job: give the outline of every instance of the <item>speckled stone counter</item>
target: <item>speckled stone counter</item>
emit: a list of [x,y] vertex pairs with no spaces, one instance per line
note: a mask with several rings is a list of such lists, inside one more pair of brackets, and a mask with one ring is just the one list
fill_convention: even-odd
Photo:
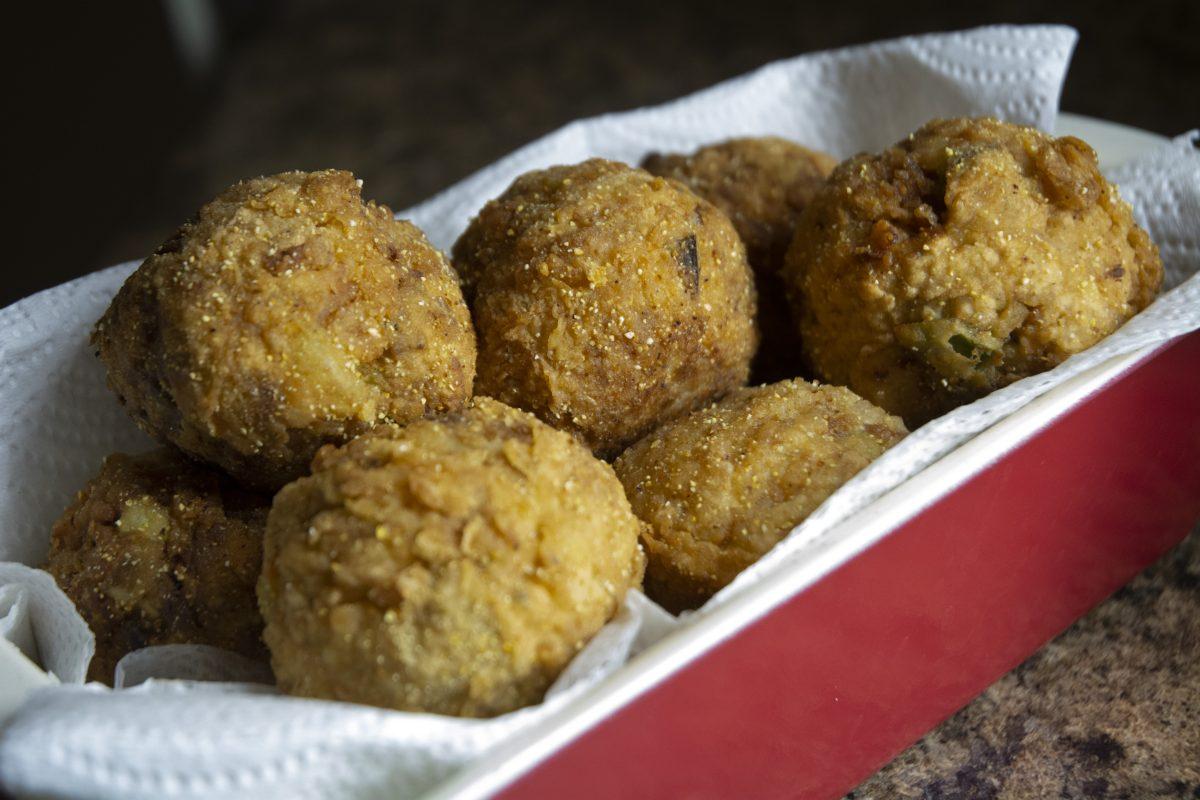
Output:
[[[684,9],[641,3],[612,19],[588,19],[577,8],[557,5],[517,18],[506,4],[384,5],[289,3],[269,25],[233,50],[209,104],[171,153],[123,224],[114,229],[97,266],[147,253],[203,201],[237,178],[287,169],[337,166],[353,170],[366,181],[366,195],[402,209],[556,126],[577,117],[668,100],[775,59],[816,48],[923,30],[970,26],[1041,4],[981,2],[972,13],[939,5],[936,13],[882,4],[875,14],[824,13],[817,24],[805,25],[806,4],[777,4],[776,15],[752,15],[739,4],[692,2]],[[849,796],[856,798],[1200,798],[1200,532],[903,754]],[[1178,103],[1149,101],[1139,84],[1186,96],[1186,82],[1155,82],[1154,61],[1133,56],[1121,62],[1125,82],[1115,81],[1098,50],[1120,35],[1101,26],[1085,33],[1079,65],[1083,77],[1067,87],[1073,110],[1182,131]],[[1130,28],[1158,32],[1144,41],[1166,53],[1196,52],[1185,25],[1170,22],[1156,5]],[[1163,118],[1138,117],[1158,108]]]

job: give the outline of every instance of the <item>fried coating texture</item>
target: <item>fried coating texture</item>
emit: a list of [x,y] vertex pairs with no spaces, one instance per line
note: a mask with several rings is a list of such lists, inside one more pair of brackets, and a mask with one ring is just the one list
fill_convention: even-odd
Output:
[[405,423],[426,414],[460,409],[469,398],[474,374],[475,344],[468,311],[451,268],[414,225],[394,219],[386,207],[362,201],[358,182],[346,171],[293,172],[241,182],[205,206],[128,279],[96,327],[93,340],[113,388],[136,421],[147,432],[225,470],[248,485],[272,490],[305,472],[315,451],[324,443],[340,443],[382,421]]
[[1093,150],[1073,137],[1054,138],[1033,129],[986,119],[936,120],[879,155],[861,155],[840,165],[803,215],[785,265],[785,277],[806,352],[819,378],[848,387],[916,426],[1004,385],[1050,368],[1097,342],[1150,303],[1161,285],[1162,268],[1157,249],[1133,219],[1129,207],[1099,172]]
[[258,590],[273,665],[281,688],[292,694],[463,716],[488,717],[537,702],[572,657],[616,612],[628,589],[640,586],[645,561],[638,540],[642,524],[633,514],[613,471],[567,434],[551,428],[530,415],[481,396],[467,411],[398,428],[384,425],[340,448],[324,447],[315,459],[313,474],[285,487],[276,497],[267,526],[264,567]]
[[482,209],[453,248],[454,262],[463,280],[478,331],[480,354],[476,391],[532,412],[556,428],[571,431],[601,456],[612,455],[662,421],[682,414],[745,383],[757,336],[753,320],[755,296],[744,248],[730,222],[718,209],[675,183],[613,161],[594,160],[527,173]]
[[189,643],[215,646],[265,661],[268,656],[261,638],[263,623],[256,604],[255,585],[260,571],[263,535],[270,498],[246,492],[216,471],[194,463],[173,449],[164,448],[142,455],[115,454],[105,459],[98,475],[87,484],[53,528],[47,570],[71,599],[96,636],[96,653],[89,667],[88,679],[112,684],[116,663],[128,652],[151,645]]
[[790,380],[738,390],[719,402],[659,428],[623,453],[613,464],[635,513],[651,526],[642,539],[648,558],[645,580],[647,594],[673,613],[698,607],[769,550],[817,508],[834,491],[907,434],[902,422],[844,388]]
[[727,214],[746,246],[748,259],[754,274],[758,300],[757,320],[762,340],[751,367],[752,382],[767,382],[801,375],[803,368],[800,346],[779,274],[799,216],[838,162],[833,157],[778,137],[736,138],[699,149],[691,155],[651,153],[641,165],[652,174],[676,179]]

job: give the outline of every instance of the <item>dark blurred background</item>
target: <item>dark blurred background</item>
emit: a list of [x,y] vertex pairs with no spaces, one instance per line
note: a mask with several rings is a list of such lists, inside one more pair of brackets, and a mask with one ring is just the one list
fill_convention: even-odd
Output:
[[17,245],[0,268],[0,305],[105,265],[144,256],[207,199],[241,177],[298,168],[344,167],[366,179],[368,196],[402,209],[521,145],[577,117],[665,101],[780,58],[888,37],[1001,22],[1055,22],[1073,24],[1082,33],[1064,96],[1063,108],[1171,135],[1200,123],[1200,1],[976,0],[972,2],[709,2],[563,2],[543,6],[499,3],[166,0],[46,8],[34,24],[10,27],[14,55],[9,128],[21,140],[10,156],[11,195],[20,202]]

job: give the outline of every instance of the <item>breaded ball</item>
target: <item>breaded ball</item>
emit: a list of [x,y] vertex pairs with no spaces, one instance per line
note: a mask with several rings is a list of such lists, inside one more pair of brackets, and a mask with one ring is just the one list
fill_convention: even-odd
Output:
[[532,412],[556,428],[571,431],[599,455],[613,454],[666,419],[682,414],[744,383],[755,347],[754,292],[743,246],[727,218],[719,210],[676,183],[615,162],[597,159],[530,173],[520,176],[504,194],[486,205],[454,246],[454,262],[462,277],[478,330],[480,354],[476,391]]
[[641,164],[650,173],[679,180],[700,196],[714,204],[729,217],[746,246],[757,289],[758,303],[757,320],[762,340],[751,367],[752,380],[758,382],[798,376],[802,370],[800,347],[779,275],[798,217],[838,162],[833,157],[778,137],[737,138],[704,147],[690,155],[652,153]]
[[239,183],[205,206],[127,280],[96,328],[92,339],[108,371],[108,381],[139,425],[149,433],[223,469],[250,486],[273,489],[304,473],[321,444],[343,442],[381,421],[407,422],[425,414],[460,409],[470,396],[476,349],[467,309],[449,264],[414,225],[393,219],[388,208],[362,201],[358,182],[346,171],[294,172]]
[[638,542],[640,527],[610,466],[595,459],[581,444],[528,414],[479,397],[467,411],[400,427],[383,426],[337,449],[327,446],[316,457],[312,475],[283,488],[274,501],[266,536],[264,569],[257,589],[273,665],[280,687],[291,694],[471,717],[492,716],[536,702],[579,649],[614,615],[629,588],[639,587],[645,561]]
[[808,357],[821,379],[848,387],[915,426],[1021,378],[1043,371],[1097,342],[1149,304],[1159,289],[1163,273],[1157,249],[1134,221],[1129,207],[1099,172],[1094,152],[1082,141],[987,119],[954,119],[933,122],[879,155],[862,155],[841,164],[804,213],[786,262],[786,278]]
[[112,684],[116,664],[126,653],[151,645],[190,643],[219,647],[265,661],[267,656],[261,637],[263,624],[254,599],[270,498],[243,491],[222,474],[192,462],[174,450],[165,448],[143,455],[114,454],[105,460],[98,475],[82,490],[54,527],[46,569],[70,598],[96,636],[96,652],[88,671],[89,679]]
[[792,380],[738,390],[720,402],[661,427],[621,454],[614,465],[635,513],[650,526],[643,539],[648,561],[645,580],[647,594],[672,612],[698,607],[774,546],[839,487],[906,435],[904,423],[843,388]]

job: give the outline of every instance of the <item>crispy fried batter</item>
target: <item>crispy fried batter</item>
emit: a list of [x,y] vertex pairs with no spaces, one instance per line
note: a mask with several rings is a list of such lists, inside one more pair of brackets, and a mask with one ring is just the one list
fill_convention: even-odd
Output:
[[248,484],[272,489],[303,473],[320,444],[344,441],[381,421],[407,422],[428,413],[459,409],[469,398],[474,372],[474,336],[457,281],[442,255],[408,222],[394,220],[387,208],[362,201],[359,186],[350,173],[333,170],[314,173],[293,172],[239,183],[205,206],[129,278],[96,328],[93,337],[111,385],[140,426],[154,436],[221,467]]
[[476,391],[531,411],[555,427],[571,431],[596,452],[610,455],[666,419],[682,414],[744,383],[756,341],[753,287],[742,244],[725,215],[678,184],[614,162],[595,159],[583,163],[527,173],[481,211],[454,247],[455,264],[463,278],[479,334],[480,358]]
[[75,604],[96,637],[96,653],[89,667],[89,679],[112,683],[115,664],[128,652],[150,645],[185,643],[204,644],[232,650],[252,658],[267,659],[260,635],[263,625],[255,600],[269,498],[243,491],[219,473],[191,462],[172,449],[163,448],[143,456],[111,455],[54,527],[46,569]]
[[689,155],[652,153],[641,164],[650,173],[678,180],[727,214],[747,248],[748,260],[754,272],[758,298],[757,320],[762,339],[750,371],[754,383],[798,376],[802,371],[800,346],[778,275],[800,215],[837,163],[833,157],[778,137],[735,138],[704,147]]
[[907,434],[902,422],[843,388],[792,380],[736,391],[724,400],[661,427],[624,452],[614,464],[635,513],[651,525],[643,540],[647,552],[646,589],[650,596],[674,612],[699,606],[761,556],[818,507],[835,490]]
[[259,597],[275,671],[281,688],[293,694],[464,716],[490,716],[537,702],[575,653],[612,617],[628,589],[640,585],[645,560],[638,543],[640,527],[613,473],[570,436],[489,398],[477,398],[467,411],[398,428],[384,425],[338,449],[326,447],[315,458],[313,474],[284,488],[276,498],[269,519]]
[[861,155],[840,165],[803,215],[784,270],[791,301],[798,307],[803,345],[820,378],[849,387],[915,426],[1009,383],[1050,368],[1103,338],[1148,304],[1159,290],[1163,272],[1156,248],[1134,221],[1129,207],[1100,173],[1091,147],[1071,136],[1055,139],[1038,131],[988,119],[937,120],[878,155]]

